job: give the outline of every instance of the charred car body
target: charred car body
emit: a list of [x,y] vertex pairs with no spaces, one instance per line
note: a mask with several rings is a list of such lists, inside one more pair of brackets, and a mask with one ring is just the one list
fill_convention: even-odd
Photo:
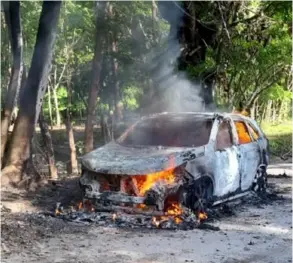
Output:
[[152,207],[160,211],[166,210],[169,205],[175,202],[195,211],[203,209],[208,206],[228,199],[251,190],[260,191],[265,190],[266,180],[266,168],[269,162],[268,147],[268,141],[264,134],[254,120],[237,114],[199,113],[162,113],[144,117],[125,131],[117,141],[109,143],[85,155],[82,159],[82,175],[80,179],[80,184],[86,198],[93,199],[102,206],[145,207]]

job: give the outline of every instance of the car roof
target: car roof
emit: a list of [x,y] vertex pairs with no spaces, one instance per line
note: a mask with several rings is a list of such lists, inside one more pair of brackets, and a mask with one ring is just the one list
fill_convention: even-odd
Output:
[[219,117],[223,117],[221,118],[228,117],[229,117],[233,119],[234,120],[246,120],[250,121],[251,119],[243,115],[234,113],[216,112],[164,112],[160,113],[157,113],[150,115],[142,117],[142,119],[157,118],[164,117],[164,116],[172,118],[173,117],[191,117],[203,119],[213,119]]
[[173,117],[196,117],[205,119],[208,118],[213,118],[216,116],[215,113],[197,112],[164,112],[160,113],[157,113],[150,115],[142,117],[145,119],[152,118],[168,117],[172,118]]

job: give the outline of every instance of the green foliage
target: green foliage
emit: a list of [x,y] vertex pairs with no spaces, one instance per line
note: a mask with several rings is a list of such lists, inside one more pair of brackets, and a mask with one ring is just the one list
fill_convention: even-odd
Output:
[[[236,105],[241,101],[245,104],[249,102],[256,91],[260,91],[256,96],[255,100],[259,105],[259,111],[264,112],[269,101],[273,101],[277,105],[281,105],[282,101],[290,105],[292,98],[291,76],[290,72],[292,43],[291,35],[292,27],[292,7],[291,2],[246,1],[242,2],[199,2],[193,3],[195,7],[194,14],[196,20],[207,27],[215,23],[216,32],[214,44],[207,47],[204,61],[200,64],[190,64],[187,68],[187,74],[191,79],[199,77],[203,78],[210,73],[215,73],[217,102],[219,108]],[[157,12],[157,19],[152,18],[152,1],[111,1],[107,3],[112,6],[113,14],[107,13],[105,24],[101,25],[100,32],[106,41],[103,51],[101,82],[97,104],[97,114],[114,110],[115,100],[122,102],[125,110],[134,111],[138,109],[151,88],[149,84],[152,80],[152,76],[148,69],[149,58],[155,49],[163,49],[168,45],[167,38],[169,34],[170,26]],[[96,26],[96,2],[70,1],[63,2],[58,28],[58,33],[54,49],[54,55],[49,84],[51,90],[57,87],[57,96],[60,112],[65,111],[69,106],[73,119],[84,119],[86,115],[89,88],[91,84],[92,59],[94,55]],[[21,14],[23,27],[24,49],[24,57],[25,65],[29,67],[35,42],[42,2],[32,2],[22,1],[21,6]],[[9,80],[9,70],[11,63],[8,34],[4,21],[3,13],[1,13],[2,30],[1,49],[2,62],[1,67],[1,79],[2,105]],[[44,113],[48,118],[49,110],[48,94],[46,94],[43,105]],[[72,104],[68,105],[67,92],[69,84],[72,90]],[[113,72],[113,58],[117,61],[118,67],[116,78]],[[51,101],[54,119],[55,113],[53,93],[51,91]],[[111,45],[115,39],[118,50],[114,52]],[[192,2],[182,2],[182,8],[190,6]],[[116,80],[118,89],[118,98],[115,97]],[[219,3],[222,7],[223,18],[219,8]],[[228,28],[222,23],[225,18]]]
[[284,122],[272,125],[274,124],[270,123],[266,123],[266,122],[262,123],[262,128],[269,139],[271,151],[274,155],[279,156],[279,157],[291,151],[292,153],[292,120],[289,120]]
[[[225,68],[225,72],[219,80],[217,84],[218,88],[228,91],[230,99],[229,103],[236,105],[241,101],[244,105],[258,101],[262,104],[260,111],[264,111],[267,104],[268,100],[280,101],[285,100],[289,103],[292,98],[290,95],[291,91],[290,82],[291,75],[290,71],[292,48],[291,33],[288,31],[290,24],[284,23],[284,19],[288,19],[289,14],[287,10],[285,12],[285,5],[289,10],[292,9],[291,4],[285,4],[281,8],[273,2],[247,2],[247,8],[255,7],[257,11],[253,12],[264,12],[266,16],[259,15],[253,22],[247,22],[239,23],[235,28],[230,31],[231,41],[225,43],[226,47],[221,54],[221,63],[217,67]],[[244,19],[251,17],[251,15],[243,14]]]
[[139,109],[139,102],[138,104],[139,98],[142,94],[142,91],[140,87],[136,86],[128,86],[124,88],[123,93],[122,100],[123,104],[127,110],[136,110],[138,107]]
[[61,87],[57,90],[57,96],[58,102],[60,105],[59,104],[59,109],[60,111],[64,111],[67,107],[67,88],[63,86],[59,86]]

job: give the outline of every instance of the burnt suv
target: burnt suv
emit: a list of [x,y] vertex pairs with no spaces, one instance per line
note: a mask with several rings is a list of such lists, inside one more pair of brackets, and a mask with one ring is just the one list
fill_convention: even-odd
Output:
[[124,132],[120,138],[101,147],[85,155],[82,159],[82,174],[80,178],[80,182],[85,198],[92,199],[101,206],[146,207],[152,207],[158,210],[164,210],[170,200],[175,200],[184,206],[193,210],[201,209],[206,206],[237,197],[251,190],[264,191],[266,184],[266,169],[269,161],[268,148],[268,141],[261,129],[254,120],[239,114],[221,113],[191,113],[162,113],[142,118]]

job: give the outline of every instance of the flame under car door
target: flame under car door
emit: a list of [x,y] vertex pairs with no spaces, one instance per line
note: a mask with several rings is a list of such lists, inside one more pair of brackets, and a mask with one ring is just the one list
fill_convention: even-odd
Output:
[[215,157],[213,166],[214,168],[214,176],[215,184],[214,195],[219,196],[219,197],[231,193],[235,192],[240,186],[239,160],[239,155],[238,148],[235,144],[235,142],[232,131],[231,120],[228,118],[223,120],[219,123],[219,127],[217,133],[215,143]]
[[238,139],[238,145],[240,153],[240,173],[241,177],[240,184],[242,191],[248,190],[251,186],[255,177],[258,166],[260,162],[260,148],[259,144],[253,137],[250,133],[247,125],[245,121],[241,120],[234,120],[234,124],[237,131]]

